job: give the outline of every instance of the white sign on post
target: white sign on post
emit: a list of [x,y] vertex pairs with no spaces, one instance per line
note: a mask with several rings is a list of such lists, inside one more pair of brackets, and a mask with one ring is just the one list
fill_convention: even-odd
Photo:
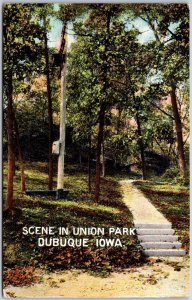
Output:
[[60,141],[54,141],[52,145],[52,153],[56,155],[59,155],[60,153]]

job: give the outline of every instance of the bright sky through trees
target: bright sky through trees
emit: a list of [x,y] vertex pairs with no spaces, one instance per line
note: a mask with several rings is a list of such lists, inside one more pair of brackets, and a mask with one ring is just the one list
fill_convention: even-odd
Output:
[[[61,21],[57,19],[53,18],[51,20],[51,30],[48,37],[49,39],[49,47],[59,48],[60,46],[60,42],[62,27],[63,26]],[[72,29],[72,24],[69,24],[68,33],[68,38],[69,48],[71,44],[75,39],[74,32]]]
[[[137,17],[134,21],[130,21],[126,20],[128,30],[134,27],[138,29],[141,33],[138,38],[139,43],[147,43],[151,41],[155,40],[154,34],[152,30],[147,23],[143,20]],[[60,46],[60,40],[62,28],[62,22],[56,18],[52,18],[51,21],[51,31],[49,34],[49,47],[59,48]],[[71,45],[71,43],[75,41],[75,37],[72,24],[69,24],[68,34],[69,45],[69,49]],[[173,23],[170,27],[170,28],[173,33],[178,25],[177,23]],[[55,11],[56,11],[60,8],[59,7],[56,3],[54,6]]]
[[[133,27],[134,27],[140,30],[141,34],[139,36],[139,42],[143,43],[148,42],[154,39],[154,35],[153,32],[146,23],[142,20],[138,18],[135,21],[127,22],[127,28],[130,29]],[[55,18],[52,18],[51,21],[51,31],[49,34],[49,46],[58,48],[60,44],[60,40],[62,27],[62,22],[59,20]],[[68,35],[69,41],[69,48],[71,44],[75,39],[74,30],[73,32],[72,24],[69,24],[69,30],[68,28],[69,37]]]

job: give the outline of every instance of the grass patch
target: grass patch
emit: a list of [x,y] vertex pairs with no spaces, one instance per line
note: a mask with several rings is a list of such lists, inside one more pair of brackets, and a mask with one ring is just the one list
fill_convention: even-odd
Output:
[[[118,268],[126,268],[134,264],[141,264],[144,260],[142,253],[135,236],[109,236],[115,238],[120,237],[124,247],[110,247],[99,248],[95,246],[95,240],[97,236],[89,236],[89,248],[77,247],[38,247],[37,242],[37,236],[31,235],[24,236],[21,229],[25,226],[35,226],[76,227],[103,227],[106,233],[104,237],[108,238],[108,231],[109,227],[125,227],[129,228],[133,227],[133,220],[132,215],[122,201],[121,191],[118,181],[115,179],[107,177],[101,180],[101,192],[100,201],[97,205],[93,203],[94,193],[88,191],[86,172],[75,165],[65,168],[65,188],[69,190],[69,196],[64,200],[56,200],[50,197],[28,196],[20,192],[20,172],[16,171],[14,182],[14,203],[15,209],[13,215],[5,218],[3,222],[4,256],[4,265],[8,267],[23,266],[29,265],[37,267],[44,267],[52,269],[60,268],[64,269],[79,268],[91,271],[96,274],[100,273],[102,276]],[[47,173],[47,166],[43,163],[34,162],[26,164],[26,189],[47,189],[48,178]],[[4,179],[7,171],[5,163],[4,174]],[[4,182],[4,192],[6,192],[6,182]],[[54,182],[56,185],[56,177],[54,177]],[[94,185],[92,181],[92,190]]]

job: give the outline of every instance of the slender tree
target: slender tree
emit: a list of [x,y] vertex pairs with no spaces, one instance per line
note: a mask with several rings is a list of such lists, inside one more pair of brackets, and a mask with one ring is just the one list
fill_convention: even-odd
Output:
[[23,153],[21,144],[19,131],[18,124],[15,114],[15,112],[13,116],[14,120],[14,126],[16,137],[18,152],[19,161],[20,165],[21,181],[21,191],[24,192],[25,190],[25,179],[24,164]]
[[[14,165],[14,146],[13,142],[14,132],[13,134],[14,126],[13,99],[14,85],[15,78],[19,80],[23,79],[26,75],[25,71],[33,70],[31,62],[35,59],[40,48],[38,44],[34,39],[38,38],[39,42],[42,36],[41,28],[34,21],[33,16],[34,10],[33,6],[25,4],[7,4],[4,6],[3,23],[3,33],[4,69],[4,96],[7,101],[5,103],[5,107],[7,104],[7,126],[8,148],[8,180],[7,195],[5,209],[8,210],[12,210],[13,206],[13,187]],[[25,62],[25,65],[22,63]]]
[[[169,89],[175,125],[177,141],[178,158],[180,170],[180,173],[185,179],[187,170],[184,147],[183,136],[183,131],[180,113],[179,113],[177,101],[177,90],[179,83],[188,78],[189,68],[189,7],[185,4],[169,4],[165,5],[136,5],[136,11],[139,12],[141,18],[150,26],[154,33],[156,44],[153,44],[156,52],[155,57],[155,64],[161,72],[165,84],[169,86]],[[176,29],[171,29],[171,25],[176,24]]]
[[14,145],[13,141],[14,137],[13,130],[13,119],[14,121],[13,114],[13,81],[11,69],[8,74],[7,94],[8,101],[7,118],[7,127],[8,147],[8,176],[7,181],[8,183],[7,188],[7,192],[6,205],[5,210],[12,210],[13,206],[13,189],[14,169],[15,160],[14,149]]

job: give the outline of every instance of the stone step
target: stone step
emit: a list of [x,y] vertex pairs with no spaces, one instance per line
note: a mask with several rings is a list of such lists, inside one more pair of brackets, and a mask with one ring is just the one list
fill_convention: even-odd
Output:
[[140,235],[173,235],[175,231],[173,230],[175,229],[163,229],[155,228],[157,229],[152,228],[150,229],[136,229],[137,234]]
[[180,242],[145,242],[141,243],[141,246],[145,249],[151,249],[149,250],[156,249],[180,249],[182,245]]
[[157,257],[162,256],[184,256],[186,253],[186,251],[182,249],[146,249],[148,250],[144,250],[144,254],[147,256],[159,256]]
[[174,242],[178,241],[178,236],[174,235],[139,235],[137,236],[139,241],[142,242]]
[[138,229],[145,229],[152,228],[156,229],[154,228],[165,229],[170,229],[172,228],[172,224],[168,222],[167,223],[161,224],[143,223],[145,224],[143,224],[135,223],[135,228]]

